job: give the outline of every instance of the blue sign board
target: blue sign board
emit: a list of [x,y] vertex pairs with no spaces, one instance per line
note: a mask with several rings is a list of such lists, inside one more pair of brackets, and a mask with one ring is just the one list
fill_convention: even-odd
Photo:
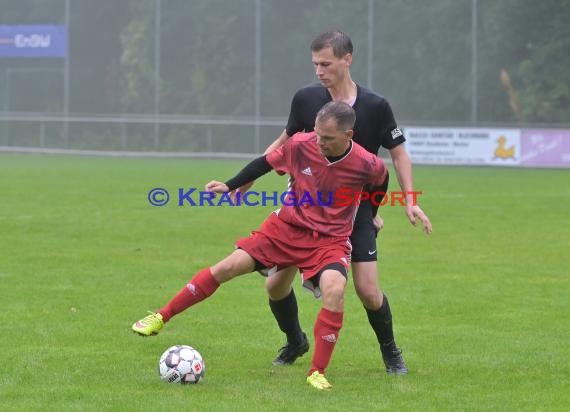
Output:
[[63,25],[0,25],[0,58],[5,57],[24,58],[31,57],[35,58],[39,57],[60,58],[66,57],[68,45],[67,26]]

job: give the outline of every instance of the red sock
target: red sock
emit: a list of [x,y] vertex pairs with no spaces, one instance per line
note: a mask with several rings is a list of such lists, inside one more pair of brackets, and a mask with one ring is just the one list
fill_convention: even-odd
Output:
[[158,311],[163,317],[164,322],[167,322],[170,318],[199,302],[209,297],[216,291],[219,286],[218,282],[212,275],[210,268],[207,268],[200,271],[189,281],[187,285],[176,294],[168,303],[168,304]]
[[319,313],[314,326],[314,331],[315,347],[311,363],[311,367],[309,371],[309,375],[316,371],[323,374],[331,359],[334,348],[339,336],[339,332],[342,326],[343,318],[343,312],[335,312],[322,308]]

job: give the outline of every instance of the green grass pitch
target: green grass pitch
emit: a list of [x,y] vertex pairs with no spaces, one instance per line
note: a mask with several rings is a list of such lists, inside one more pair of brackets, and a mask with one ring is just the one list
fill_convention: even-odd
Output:
[[[411,373],[400,377],[387,376],[382,368],[377,344],[350,281],[347,289],[345,323],[327,376],[335,388],[329,393],[319,393],[304,384],[310,353],[290,367],[272,367],[270,362],[283,341],[268,308],[262,278],[254,273],[224,285],[212,298],[174,318],[157,337],[142,338],[130,332],[132,322],[164,304],[196,271],[231,253],[234,241],[259,225],[273,207],[177,207],[176,188],[201,188],[209,179],[227,180],[244,165],[245,161],[167,160],[17,155],[0,155],[0,361],[0,401],[2,410],[97,410],[296,411],[300,410],[353,411],[397,410],[402,411],[562,411],[570,408],[570,318],[569,249],[570,171],[448,167],[415,167],[415,187],[424,192],[418,199],[435,227],[430,238],[409,224],[401,207],[383,207],[385,228],[379,237],[381,283],[391,301],[398,344],[402,347]],[[191,344],[203,354],[207,367],[205,380],[196,386],[167,385],[159,380],[157,369],[160,353],[173,344]],[[296,285],[302,324],[312,338],[312,326],[320,304]],[[168,206],[152,207],[146,199],[150,188],[163,187],[173,195]],[[270,173],[253,186],[257,190],[284,190],[285,178]],[[399,191],[394,174],[390,189]]]

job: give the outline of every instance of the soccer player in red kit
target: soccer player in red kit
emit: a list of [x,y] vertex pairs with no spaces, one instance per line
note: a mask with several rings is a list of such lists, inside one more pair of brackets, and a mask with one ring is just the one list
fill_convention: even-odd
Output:
[[[380,147],[388,149],[401,190],[406,193],[405,212],[413,226],[420,220],[426,233],[431,233],[432,227],[430,220],[413,198],[412,165],[404,146],[405,138],[397,124],[391,106],[384,97],[353,81],[350,71],[353,54],[353,45],[349,36],[341,30],[333,29],[320,34],[310,43],[311,56],[318,82],[299,89],[292,99],[288,121],[286,127],[276,141],[269,146],[266,153],[281,145],[296,133],[313,131],[315,116],[322,106],[331,101],[342,101],[352,106],[356,114],[353,140],[373,154],[377,154]],[[392,374],[404,374],[409,372],[400,348],[396,345],[391,308],[387,297],[380,288],[378,268],[377,233],[383,226],[383,221],[377,213],[378,206],[369,199],[361,202],[355,220],[350,240],[353,248],[351,258],[352,279],[355,290],[365,309],[369,323],[376,337],[386,372]],[[266,279],[266,287],[269,297],[269,305],[280,329],[286,336],[287,341],[273,361],[274,366],[290,364],[309,350],[309,342],[300,325],[296,295],[291,286],[297,271],[295,267],[283,269]],[[388,193],[388,179],[384,184],[372,191]],[[245,193],[252,185],[248,184],[238,190]],[[375,198],[380,204],[383,198]]]
[[289,197],[282,208],[272,213],[249,237],[237,240],[234,253],[210,267],[200,271],[161,309],[136,322],[131,329],[144,336],[156,334],[171,317],[212,295],[221,284],[238,276],[258,270],[269,269],[269,276],[282,268],[295,266],[300,269],[304,284],[322,298],[322,306],[314,326],[315,347],[306,383],[317,389],[328,390],[332,387],[325,376],[325,370],[329,363],[343,322],[343,305],[351,248],[349,239],[359,201],[348,202],[335,200],[336,191],[343,188],[343,193],[360,193],[365,185],[379,186],[386,180],[388,173],[383,161],[352,141],[355,112],[350,106],[342,102],[329,102],[316,115],[314,132],[296,134],[278,149],[251,162],[237,175],[226,183],[212,181],[206,185],[206,190],[217,193],[229,192],[273,170],[291,175],[291,187]]

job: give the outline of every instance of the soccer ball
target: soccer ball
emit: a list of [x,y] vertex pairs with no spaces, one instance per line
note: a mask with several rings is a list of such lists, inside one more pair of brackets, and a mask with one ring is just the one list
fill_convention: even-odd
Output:
[[176,345],[167,349],[162,355],[159,362],[159,375],[162,380],[169,383],[193,384],[197,383],[203,378],[205,370],[205,364],[201,355],[198,351],[190,346],[184,345]]

